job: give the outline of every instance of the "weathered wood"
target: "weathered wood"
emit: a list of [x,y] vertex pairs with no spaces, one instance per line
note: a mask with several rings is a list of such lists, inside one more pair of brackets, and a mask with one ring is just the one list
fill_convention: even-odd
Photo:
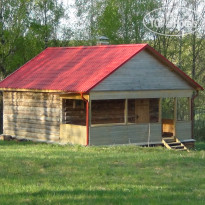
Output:
[[195,146],[195,142],[194,141],[190,142],[186,142],[186,141],[182,143],[189,149],[193,149]]
[[29,102],[27,101],[22,100],[20,101],[15,101],[11,102],[13,101],[4,100],[4,106],[17,106],[32,107],[42,107],[57,108],[59,107],[59,101],[56,101],[54,104],[53,101],[47,102],[49,101],[35,101],[29,100]]
[[[82,100],[82,98],[80,94],[64,94],[60,95],[60,98],[65,99],[75,99],[78,100],[76,99]],[[89,95],[85,95],[84,93],[83,97],[87,100],[89,100]]]
[[139,100],[135,100],[135,114],[136,118],[135,119],[135,123],[148,123],[150,121],[149,106],[149,99],[143,99]]
[[1,88],[2,91],[7,92],[30,92],[37,93],[41,92],[50,93],[57,93],[62,94],[64,93],[60,90],[45,90],[31,89],[26,89],[12,88]]
[[12,127],[3,127],[4,133],[5,135],[5,132],[18,132],[16,133],[20,132],[31,133],[35,133],[39,135],[44,135],[48,137],[55,136],[59,136],[59,131],[54,131],[56,132],[52,131],[43,129],[32,128],[16,127],[18,128]]
[[65,124],[61,124],[60,127],[60,142],[67,143],[75,144],[86,145],[86,126],[75,125]]
[[125,99],[125,103],[124,116],[124,121],[126,125],[128,122],[128,99]]
[[162,119],[162,128],[163,132],[167,132],[175,134],[174,133],[174,129],[175,131],[174,124],[174,120],[170,119]]
[[160,98],[159,101],[159,121],[161,124],[162,120],[162,98]]
[[3,129],[5,134],[8,134],[21,137],[38,138],[46,140],[58,139],[56,137],[57,135],[59,140],[60,131],[60,117],[61,113],[60,104],[60,99],[59,95],[54,94],[50,93],[41,93],[19,92],[4,92],[4,125]]
[[30,126],[26,125],[25,124],[25,128],[24,125],[18,126],[14,126],[16,125],[9,124],[8,126],[6,125],[3,126],[3,130],[10,130],[17,131],[19,130],[27,132],[36,133],[42,134],[46,134],[50,135],[51,134],[58,135],[59,133],[59,127],[58,129],[54,127],[51,127],[51,126],[44,129],[42,127],[42,129],[35,127],[37,126],[28,125]]
[[23,123],[19,121],[14,122],[13,120],[13,122],[5,121],[4,126],[4,127],[8,127],[13,128],[13,127],[18,128],[20,129],[21,127],[26,128],[33,128],[35,129],[37,127],[39,129],[45,130],[56,131],[58,132],[59,130],[60,123],[56,124],[58,123],[55,124],[51,123],[42,124],[41,122],[38,123],[38,127],[36,125],[37,123],[38,122],[32,123],[29,121]]
[[38,123],[39,125],[52,126],[59,126],[60,124],[60,122],[58,121],[52,121],[54,122],[50,121],[42,120],[42,121],[40,120],[36,121],[38,120],[28,119],[30,118],[25,119],[21,119],[9,118],[10,119],[5,119],[4,124],[13,123],[22,123],[20,124],[24,123],[23,124],[27,123],[30,124],[34,124]]
[[42,116],[49,117],[59,117],[59,113],[55,112],[39,112],[37,113],[33,111],[27,112],[29,111],[16,111],[8,110],[4,110],[4,114],[7,115],[11,115],[22,116],[20,117],[25,118],[25,115],[27,119],[28,116],[44,117]]
[[[68,124],[85,125],[86,123],[86,113],[85,102],[82,100],[77,100],[79,103],[80,101],[80,106],[76,108],[76,100],[69,99],[63,99],[63,106],[62,110],[63,112],[62,114],[63,118],[63,122],[64,124]],[[82,103],[82,107],[81,105]]]
[[4,92],[4,99],[7,100],[7,99],[11,101],[31,100],[38,101],[38,100],[42,101],[46,100],[51,101],[55,101],[60,100],[60,99],[59,95],[46,93],[37,93],[21,92]]
[[43,107],[33,107],[17,106],[7,106],[9,105],[5,106],[4,110],[7,111],[7,110],[20,111],[31,111],[35,112],[39,113],[38,112],[42,113],[51,112],[55,112],[53,113],[59,112],[59,108],[55,108]]
[[94,100],[111,99],[136,99],[153,98],[159,98],[178,97],[191,97],[193,93],[193,91],[191,90],[148,90],[144,91],[91,91],[90,94],[90,100]]
[[174,122],[173,131],[173,135],[176,136],[176,128],[177,114],[177,98],[174,98]]
[[189,119],[187,120],[191,121],[192,119],[191,120],[192,107],[192,101],[191,103],[192,99],[190,96],[188,99],[188,111]]
[[47,122],[45,121],[52,122],[60,122],[59,118],[55,117],[58,115],[50,117],[46,117],[49,115],[38,115],[34,116],[36,115],[33,116],[31,112],[31,115],[24,115],[20,114],[22,115],[18,114],[19,115],[13,114],[4,114],[3,116],[5,120],[12,120],[10,121],[17,120],[28,120],[26,121],[31,120],[36,120],[34,121],[42,123],[41,122],[41,121],[44,122],[44,121]]
[[191,134],[191,121],[177,121],[176,124],[176,134],[177,138],[180,138],[178,139],[183,140],[192,139]]
[[27,132],[23,131],[19,131],[21,130],[16,131],[12,130],[14,131],[9,130],[5,130],[4,133],[4,134],[8,135],[21,137],[26,138],[31,138],[35,139],[46,140],[59,141],[59,135],[55,135],[49,134],[49,135],[47,134],[33,133],[26,131]]
[[172,89],[179,90],[184,90],[188,89],[191,90],[195,90],[189,84],[189,83],[180,76],[174,72],[170,71],[169,67],[162,63],[152,55],[146,51],[142,51],[137,55],[130,60],[119,69],[114,72],[114,73],[104,80],[91,90],[96,91],[107,91],[114,90],[118,91],[129,90],[163,90],[167,89],[168,90]]
[[[102,145],[119,144],[140,143],[145,144],[147,143],[148,135],[148,124],[131,124],[125,125],[119,125],[105,126],[107,125],[101,126],[95,126],[90,128],[90,144],[93,145]],[[150,137],[150,143],[160,143],[161,141],[161,124],[159,123],[153,123],[150,128],[150,132],[151,136]]]
[[100,124],[117,123],[124,123],[124,115],[125,101],[123,100],[101,100],[99,101],[92,101],[92,122],[90,123],[95,124]]

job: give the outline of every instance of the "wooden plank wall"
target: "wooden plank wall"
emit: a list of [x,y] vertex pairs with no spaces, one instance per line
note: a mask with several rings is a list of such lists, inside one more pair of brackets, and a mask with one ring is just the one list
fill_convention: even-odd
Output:
[[43,93],[21,92],[4,92],[3,96],[4,96],[3,102],[4,106],[4,119],[3,126],[4,134],[26,138],[30,138],[42,140],[55,141],[59,141],[60,131],[61,107],[60,99],[59,95],[54,94],[50,93]]
[[193,89],[188,83],[177,74],[173,71],[167,66],[162,63],[152,55],[146,51],[142,51],[130,60],[119,69],[114,72],[114,73],[104,80],[98,85],[91,90],[94,91],[126,91],[131,90],[129,91],[140,90],[180,90],[188,90]]
[[95,101],[96,100],[92,101],[92,108],[91,106],[92,112],[91,110],[92,115],[91,120],[92,124],[99,124],[118,123],[124,123],[124,114],[125,104],[125,100],[105,100]]
[[69,143],[73,144],[86,145],[86,126],[77,125],[65,124],[61,124],[60,127],[60,142],[63,143]]
[[[90,128],[90,145],[103,145],[122,144],[136,143],[143,144],[147,144],[148,140],[148,138],[149,124],[129,124],[127,125],[116,125],[94,126]],[[151,132],[150,140],[150,144],[159,143],[161,142],[161,124],[159,123],[152,123],[150,127],[150,134]]]
[[176,136],[178,139],[183,141],[184,140],[192,139],[191,134],[192,133],[191,130],[191,121],[180,121],[182,122],[177,121],[176,124]]
[[90,100],[94,100],[111,99],[135,99],[154,98],[159,98],[178,97],[192,97],[193,91],[194,90],[149,90],[145,91],[98,91],[91,91],[90,94]]
[[81,100],[63,99],[63,123],[66,124],[84,125],[86,125],[86,103],[82,100]]

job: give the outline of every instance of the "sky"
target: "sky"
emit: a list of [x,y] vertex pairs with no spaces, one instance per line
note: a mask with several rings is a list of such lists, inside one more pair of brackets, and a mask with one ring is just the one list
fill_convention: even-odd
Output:
[[[72,7],[73,4],[74,6],[75,0],[58,0],[60,4],[62,2],[64,6],[64,8],[68,8],[69,6],[69,10],[66,11],[70,11],[66,14],[68,14],[69,18],[65,18],[61,19],[60,23],[60,27],[65,27],[74,28],[75,24],[77,23],[77,19],[75,15],[75,9],[73,8]],[[59,33],[59,38],[61,35],[61,33]]]

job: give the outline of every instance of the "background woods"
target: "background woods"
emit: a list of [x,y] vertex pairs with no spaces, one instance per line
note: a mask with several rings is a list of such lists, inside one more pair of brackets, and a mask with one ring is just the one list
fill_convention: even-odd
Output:
[[[201,0],[183,0],[179,1],[169,0],[91,0],[69,0],[65,1],[59,0],[0,0],[0,75],[2,79],[25,63],[47,47],[52,46],[66,46],[89,45],[95,45],[97,40],[97,36],[108,36],[110,44],[137,43],[148,43],[170,60],[177,65],[191,77],[205,88],[205,37],[205,31],[203,27],[205,14],[205,2]],[[149,12],[157,8],[164,6],[172,7],[181,5],[199,13],[201,18],[197,21],[199,29],[188,35],[182,36],[164,36],[153,33],[146,29],[143,24],[143,18]],[[205,93],[203,90],[195,102],[195,136],[205,140]],[[165,25],[160,32],[166,32],[168,28]]]

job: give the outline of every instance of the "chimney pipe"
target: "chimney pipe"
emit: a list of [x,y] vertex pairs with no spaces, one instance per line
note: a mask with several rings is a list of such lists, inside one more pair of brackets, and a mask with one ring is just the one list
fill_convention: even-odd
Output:
[[108,38],[105,36],[101,36],[97,38],[97,45],[109,45],[109,38]]

